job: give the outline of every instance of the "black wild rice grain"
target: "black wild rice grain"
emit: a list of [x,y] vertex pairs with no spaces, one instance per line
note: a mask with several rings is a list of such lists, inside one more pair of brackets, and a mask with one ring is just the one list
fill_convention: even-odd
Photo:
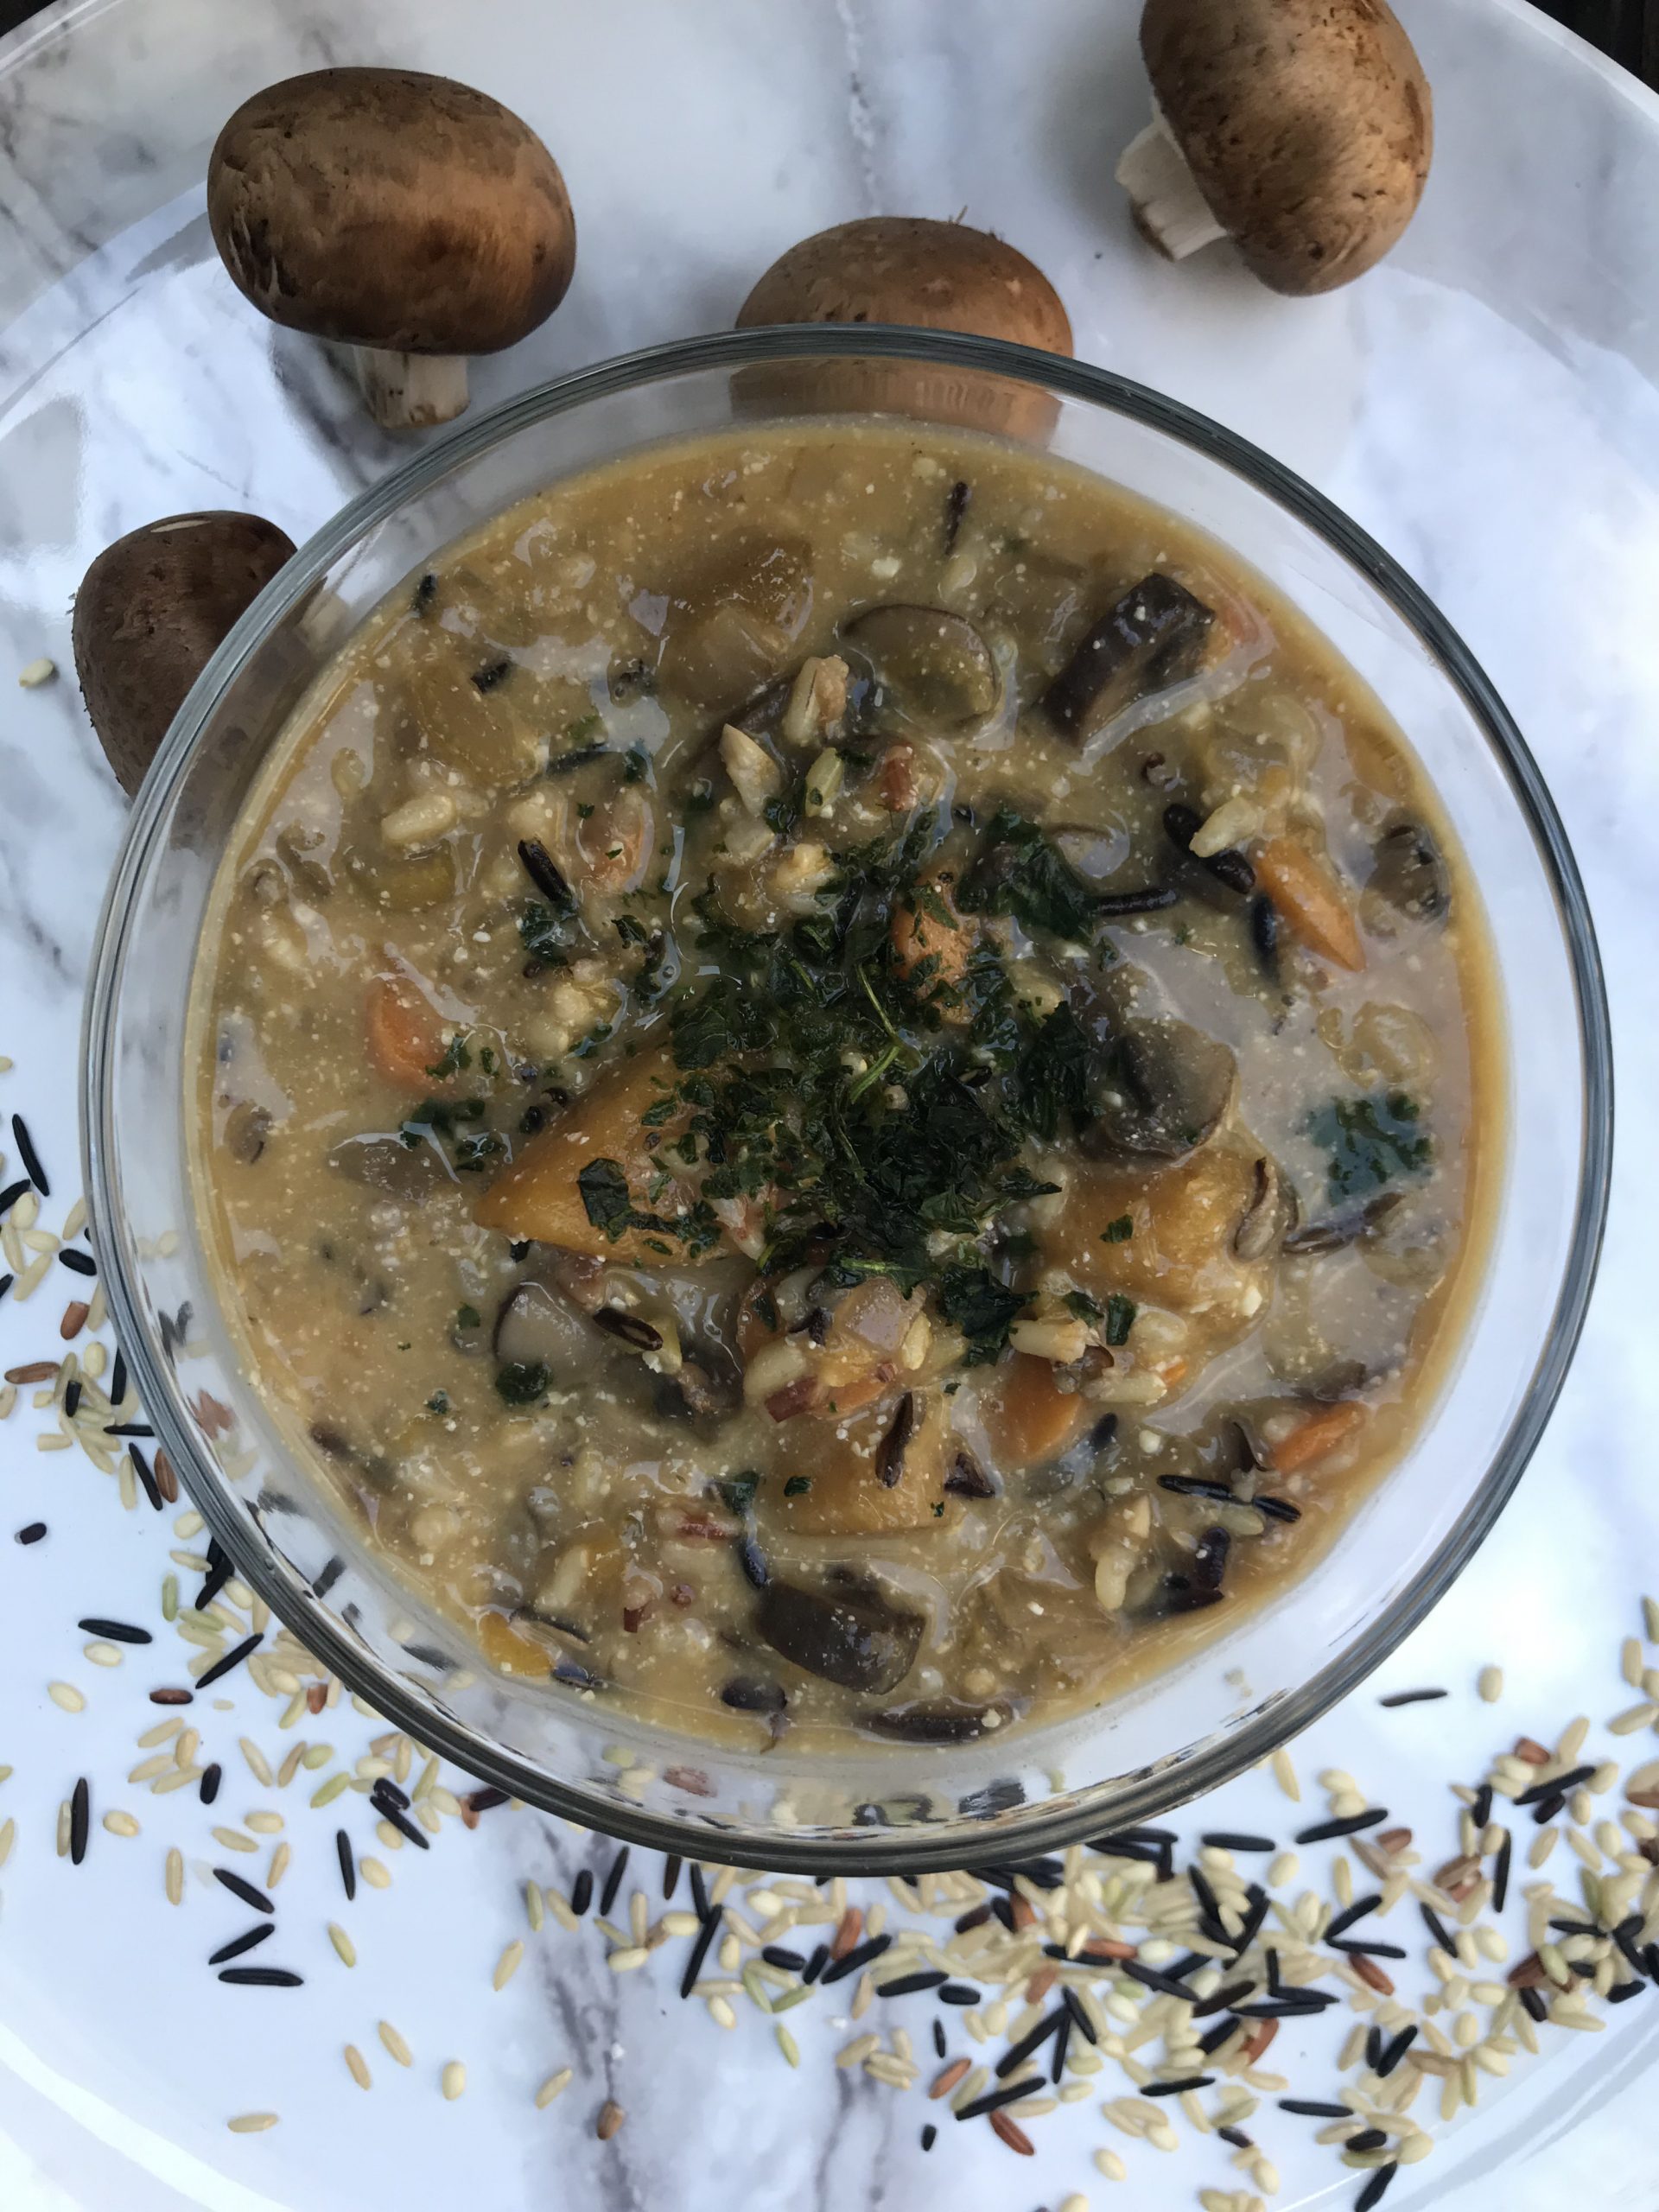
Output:
[[1235,2149],[1249,2150],[1255,2148],[1253,2140],[1243,2129],[1230,2126],[1225,2126],[1217,2128],[1217,2138]]
[[1220,2020],[1198,2038],[1198,2048],[1205,2057],[1211,2056],[1236,2031],[1239,2024],[1235,2018],[1229,2017]]
[[1386,1709],[1394,1709],[1418,1703],[1440,1700],[1447,1696],[1448,1691],[1440,1688],[1427,1688],[1419,1689],[1399,1692],[1381,1697],[1378,1700],[1379,1706]]
[[205,1806],[211,1806],[216,1801],[222,1778],[222,1770],[219,1763],[212,1763],[205,1769],[201,1777],[199,1788],[200,1802]]
[[1076,1992],[1068,1985],[1062,1985],[1059,1993],[1073,2025],[1091,2046],[1097,2043],[1097,2031],[1087,2009]]
[[1201,1928],[1214,1940],[1225,1942],[1230,1940],[1221,1922],[1219,1902],[1212,1887],[1200,1868],[1194,1865],[1187,1870],[1188,1878],[1201,1907]]
[[118,1348],[115,1354],[111,1372],[110,1388],[110,1402],[112,1408],[120,1406],[126,1394],[128,1370],[124,1353]]
[[934,1990],[943,1986],[949,1978],[945,1973],[937,1970],[922,1970],[874,1986],[876,1997],[889,1999]]
[[695,1910],[699,1918],[707,1918],[711,1909],[706,1878],[701,1865],[694,1862],[690,1868],[690,1880]]
[[1492,1909],[1496,1912],[1500,1912],[1504,1909],[1510,1875],[1513,1845],[1512,1834],[1505,1828],[1497,1856],[1493,1878]]
[[1368,2028],[1365,2043],[1365,2057],[1367,2068],[1375,2070],[1385,2048],[1385,2041],[1381,2026],[1374,2024]]
[[1337,1993],[1309,1989],[1299,1989],[1294,1993],[1287,1992],[1279,1998],[1238,2005],[1233,2009],[1240,2018],[1266,2019],[1304,2016],[1321,2012],[1341,2000]]
[[106,1435],[124,1439],[153,1439],[155,1432],[149,1424],[139,1422],[106,1424],[103,1433]]
[[662,1893],[665,1901],[671,1900],[677,1888],[683,1865],[682,1856],[678,1854],[670,1854],[665,1859],[663,1877]]
[[1325,1941],[1331,1942],[1345,1933],[1348,1929],[1374,1911],[1382,1903],[1382,1893],[1372,1893],[1356,1901],[1333,1918],[1325,1930]]
[[[953,1933],[960,1935],[988,1923],[992,1916],[991,1906],[988,1904],[973,1908],[961,1915],[953,1923]],[[1064,1953],[1065,1946],[1058,1947]]]
[[29,1191],[30,1185],[29,1178],[25,1176],[16,1180],[0,1190],[0,1217],[9,1213],[15,1204]]
[[1592,1763],[1581,1765],[1553,1778],[1535,1783],[1522,1792],[1513,1802],[1519,1808],[1531,1807],[1558,1794],[1563,1800],[1567,1795],[1592,1777],[1596,1771],[1596,1765]]
[[72,1793],[70,1827],[70,1856],[73,1865],[79,1866],[85,1859],[88,1841],[90,1821],[90,1792],[87,1779],[81,1777],[77,1779]]
[[1294,2115],[1328,2120],[1348,2120],[1354,2116],[1351,2108],[1344,2105],[1319,2101],[1281,2097],[1277,2101],[1279,2108]]
[[1473,1826],[1478,1831],[1484,1830],[1490,1821],[1493,1802],[1493,1790],[1491,1783],[1483,1783],[1478,1789],[1471,1810],[1471,1816]]
[[204,1671],[197,1679],[196,1685],[198,1690],[203,1689],[221,1679],[244,1662],[258,1647],[262,1640],[262,1633],[256,1632],[245,1639]]
[[607,1305],[595,1309],[591,1317],[596,1325],[636,1349],[653,1352],[660,1350],[664,1342],[661,1332],[643,1318],[619,1307]]
[[1173,1977],[1145,1965],[1137,1959],[1118,1961],[1118,1970],[1130,1979],[1159,1993],[1173,1996],[1183,2002],[1190,2001],[1192,1993],[1182,1983]]
[[1321,1822],[1297,1834],[1294,1840],[1299,1846],[1344,1838],[1380,1824],[1389,1817],[1387,1808],[1371,1808],[1359,1814]]
[[219,1967],[257,1947],[275,1933],[274,1923],[268,1921],[257,1924],[221,1947],[211,1955],[207,1961],[210,1967]]
[[16,1277],[11,1273],[0,1274],[0,1298],[3,1296],[11,1287]]
[[1050,2082],[1057,2086],[1061,2082],[1065,2069],[1074,2024],[1068,2012],[1054,2041],[1050,2063]]
[[129,1459],[152,1509],[158,1512],[164,1510],[164,1502],[144,1455],[132,1443],[128,1447]]
[[388,1804],[397,1810],[404,1811],[408,1809],[410,1802],[407,1794],[389,1777],[382,1776],[375,1780],[371,1791],[371,1802],[379,1808]]
[[823,1986],[828,1986],[858,1972],[880,1956],[890,1948],[893,1939],[890,1935],[883,1934],[866,1940],[826,1967],[821,1977]]
[[1230,2010],[1234,2004],[1247,1999],[1254,1993],[1256,1985],[1253,1980],[1244,1979],[1222,1986],[1207,1997],[1194,2003],[1191,2015],[1194,2020],[1210,2017],[1215,2013]]
[[995,2071],[998,2079],[1005,2079],[1068,2023],[1069,2015],[1062,2004],[1015,2043],[1011,2044],[995,2064]]
[[[571,1909],[578,1917],[585,1916],[592,1902],[594,1889],[594,1878],[590,1871],[584,1869],[579,1872],[573,1885],[571,1898]],[[700,1907],[699,1916],[706,1919],[709,1914],[705,1900]]]
[[1449,1955],[1456,1956],[1455,1941],[1434,1911],[1427,1904],[1421,1904],[1420,1912],[1433,1942]]
[[948,2044],[943,2024],[937,2017],[931,2023],[931,2036],[936,2056],[943,2061],[947,2056]]
[[112,1642],[132,1645],[149,1645],[153,1639],[149,1630],[122,1622],[99,1617],[88,1617],[79,1620],[78,1626],[85,1634]]
[[1236,1958],[1243,1955],[1254,1942],[1264,1922],[1269,1908],[1269,1901],[1266,1892],[1260,1885],[1252,1884],[1247,1891],[1249,1908],[1238,1935],[1227,1939],[1233,1948]]
[[187,1706],[193,1702],[194,1694],[188,1689],[164,1688],[150,1691],[148,1701],[159,1706]]
[[1141,889],[1098,894],[1092,900],[1093,910],[1103,919],[1130,917],[1167,909],[1179,902],[1182,893],[1174,886],[1149,886]]
[[819,1942],[810,1957],[802,1974],[802,1981],[804,1986],[811,1986],[819,1979],[829,1959],[829,1947]]
[[93,1276],[98,1272],[96,1261],[89,1255],[70,1247],[61,1247],[56,1255],[60,1263],[72,1272],[83,1276]]
[[936,1992],[938,2002],[955,2007],[966,2008],[976,2005],[981,2002],[982,1993],[977,1987],[960,1982],[948,1982]]
[[268,1916],[275,1916],[276,1907],[269,1897],[229,1869],[214,1867],[212,1871],[215,1879],[232,1895],[251,1909]]
[[50,1186],[28,1128],[22,1116],[15,1113],[11,1116],[12,1128],[21,1160],[28,1177],[41,1198],[50,1197]]
[[1397,2160],[1376,2169],[1356,2200],[1354,2212],[1372,2212],[1386,2192],[1397,2170]]
[[79,1408],[82,1394],[82,1385],[79,1378],[72,1378],[65,1386],[63,1409],[66,1418],[73,1421]]
[[1522,2007],[1535,2023],[1541,2023],[1547,2018],[1548,2009],[1548,2001],[1539,1988],[1522,1986],[1517,1993]]
[[1641,1993],[1646,1986],[1645,1981],[1638,1980],[1630,1980],[1611,1986],[1606,1993],[1606,2002],[1611,2005],[1621,2004]]
[[388,1802],[383,1802],[375,1807],[380,1816],[408,1840],[423,1851],[430,1849],[430,1839],[423,1830],[398,1808]]
[[1566,1806],[1565,1792],[1555,1790],[1531,1808],[1535,1825],[1543,1826],[1554,1820]]
[[690,1998],[699,1977],[709,1950],[721,1923],[721,1916],[718,1911],[712,1911],[702,1919],[681,1982],[680,1994],[683,2000]]
[[1301,1510],[1287,1500],[1270,1495],[1260,1494],[1249,1500],[1249,1503],[1269,1517],[1285,1523],[1295,1523],[1301,1518]]
[[35,1522],[16,1531],[15,1541],[24,1546],[31,1545],[43,1539],[48,1535],[48,1525],[42,1522]]
[[[783,1971],[799,1972],[805,1964],[804,1955],[785,1947],[777,1945],[768,1945],[762,1948],[760,1956],[767,1963]],[[938,1978],[942,1980],[945,1978],[942,1975]]]
[[484,664],[474,672],[471,679],[475,688],[481,693],[489,693],[502,684],[512,672],[515,664],[511,656],[504,655]]
[[469,1809],[475,1814],[481,1814],[509,1802],[508,1792],[493,1786],[485,1786],[475,1789],[464,1801]]
[[906,1390],[901,1397],[877,1453],[876,1473],[883,1487],[895,1487],[903,1475],[906,1453],[916,1427],[919,1408],[917,1393]]
[[196,1610],[204,1611],[211,1605],[231,1578],[233,1564],[215,1540],[210,1538],[207,1550],[208,1571],[196,1600]]
[[327,1561],[314,1580],[313,1586],[314,1594],[318,1599],[326,1599],[344,1571],[345,1563],[342,1558],[337,1555]]
[[1333,1948],[1350,1955],[1402,1960],[1408,1955],[1404,1948],[1378,1940],[1332,1938],[1328,1934],[1325,1941]]
[[1380,2129],[1371,2128],[1363,2130],[1346,2139],[1342,2147],[1351,2152],[1362,2152],[1382,2148],[1388,2140],[1387,2133]]
[[938,2139],[938,2130],[936,2125],[930,2122],[923,2126],[920,2135],[920,2145],[923,2152],[927,2152],[931,2151]]
[[1408,2025],[1388,2043],[1375,2068],[1379,2078],[1387,2078],[1397,2067],[1417,2037],[1419,2031],[1415,2025]]
[[523,840],[518,845],[518,855],[522,866],[534,886],[556,910],[568,912],[574,909],[575,900],[569,884],[543,844],[537,840]]
[[1179,1476],[1159,1477],[1159,1488],[1176,1496],[1198,1497],[1216,1503],[1235,1503],[1238,1502],[1230,1485],[1198,1478]]
[[335,1840],[337,1856],[343,1889],[348,1903],[354,1901],[357,1885],[357,1875],[352,1846],[347,1832],[343,1827],[337,1829]]
[[630,1857],[630,1847],[625,1845],[618,1850],[608,1872],[600,1901],[599,1911],[601,1917],[608,1917],[620,1890]]
[[302,1986],[302,1977],[291,1970],[257,1967],[229,1967],[219,1972],[218,1978],[222,1983],[238,1986],[270,1987],[297,1987]]
[[1191,2091],[1198,2091],[1212,2085],[1217,2077],[1206,2075],[1185,2076],[1176,2081],[1165,2082],[1150,2082],[1141,2085],[1139,2093],[1142,2097],[1153,2098],[1180,2094]]
[[1199,1840],[1205,1847],[1237,1852],[1268,1853],[1275,1852],[1279,1847],[1274,1840],[1248,1834],[1219,1831],[1204,1834]]
[[954,550],[962,524],[972,496],[970,485],[966,480],[959,479],[953,481],[946,496],[944,524],[944,552],[948,557]]
[[1031,2077],[987,2092],[957,2111],[954,2117],[959,2121],[965,2121],[990,2113],[1033,2094],[1039,2083]]

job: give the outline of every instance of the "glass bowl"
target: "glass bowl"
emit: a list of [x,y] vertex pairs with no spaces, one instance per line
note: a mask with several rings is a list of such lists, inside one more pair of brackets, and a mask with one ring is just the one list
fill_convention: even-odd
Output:
[[[1253,1764],[1360,1681],[1447,1591],[1517,1483],[1560,1389],[1585,1313],[1604,1224],[1611,1133],[1611,1047],[1599,958],[1582,888],[1560,823],[1523,741],[1478,665],[1421,591],[1351,521],[1270,458],[1179,404],[1099,369],[992,341],[905,329],[804,327],[715,335],[641,353],[544,385],[430,445],[346,508],[296,556],[237,624],[188,696],[139,796],[102,915],[85,1021],[83,1118],[88,1192],[113,1319],[157,1438],[237,1569],[325,1665],[416,1739],[519,1797],[632,1841],[760,1866],[896,1872],[1009,1860],[1147,1819]],[[744,421],[849,407],[1002,427],[1175,512],[1226,545],[1307,615],[1369,683],[1423,759],[1485,899],[1506,1035],[1507,1156],[1484,1281],[1429,1421],[1310,1570],[1271,1602],[1084,1719],[967,1745],[858,1748],[831,1757],[738,1753],[608,1711],[602,1701],[493,1675],[454,1624],[427,1611],[362,1543],[327,1484],[288,1456],[219,1307],[193,1210],[185,1115],[187,1004],[209,888],[243,800],[289,710],[345,633],[440,547],[552,480],[651,443]]]

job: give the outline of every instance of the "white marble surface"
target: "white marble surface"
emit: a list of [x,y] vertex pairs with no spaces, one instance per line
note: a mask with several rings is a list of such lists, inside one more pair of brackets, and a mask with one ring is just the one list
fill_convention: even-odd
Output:
[[[1374,1684],[1297,1748],[1301,1768],[1349,1765],[1427,1838],[1451,1840],[1445,1784],[1523,1727],[1547,1736],[1581,1708],[1600,1721],[1628,1701],[1613,1664],[1643,1583],[1659,1584],[1659,1511],[1650,1466],[1659,1398],[1646,1271],[1659,1230],[1659,994],[1655,970],[1659,602],[1659,109],[1637,86],[1510,0],[1400,0],[1436,86],[1440,150],[1423,213],[1393,263],[1331,301],[1284,302],[1218,256],[1175,271],[1138,249],[1110,177],[1145,101],[1128,0],[634,0],[626,8],[529,0],[79,0],[0,45],[0,1107],[30,1117],[67,1204],[76,1176],[73,1103],[79,992],[100,885],[124,814],[68,683],[13,692],[11,674],[43,652],[67,666],[70,594],[107,538],[159,512],[222,503],[259,508],[301,537],[395,456],[307,346],[274,334],[242,305],[211,255],[200,207],[204,155],[224,114],[264,80],[327,60],[390,59],[461,75],[501,94],[543,132],[565,167],[582,231],[575,287],[549,327],[476,378],[482,401],[612,351],[728,321],[758,269],[796,236],[862,210],[953,213],[1002,232],[1043,262],[1069,302],[1081,354],[1160,385],[1256,438],[1349,508],[1438,596],[1508,696],[1548,773],[1589,881],[1613,995],[1624,1122],[1608,1255],[1590,1329],[1559,1414],[1513,1509],[1459,1590]],[[201,1962],[245,1917],[194,1872],[181,1911],[161,1894],[165,1846],[208,1864],[208,1825],[259,1802],[232,1746],[245,1728],[279,1757],[275,1708],[245,1689],[203,1723],[228,1775],[219,1812],[124,1783],[149,1682],[177,1675],[168,1646],[105,1675],[81,1660],[81,1611],[150,1619],[170,1538],[76,1457],[36,1453],[26,1405],[0,1432],[1,1527],[47,1518],[52,1536],[31,1552],[0,1543],[0,1807],[19,1829],[0,1887],[0,2204],[7,2212],[374,2208],[467,2196],[495,2206],[904,2208],[944,2189],[968,2212],[1088,2195],[1160,2212],[1236,2180],[1216,2145],[1138,2155],[1120,2192],[1088,2164],[1107,2130],[1087,2105],[1044,2120],[1031,2168],[976,2128],[952,2129],[924,2165],[920,2102],[833,2069],[830,2004],[794,2012],[805,2063],[790,2075],[759,2022],[728,2035],[673,1998],[670,1971],[612,1978],[594,1939],[547,1935],[499,1996],[489,1968],[521,1919],[516,1886],[609,1854],[525,1813],[453,1833],[349,1913],[361,1963],[348,1974],[322,1933],[341,1910],[325,1815],[289,1809],[296,1852],[272,1955],[308,1974],[299,1993],[223,1990]],[[1572,2187],[1599,2212],[1654,2212],[1659,2174],[1643,2085],[1653,1997],[1500,2086],[1388,2200],[1534,2212]],[[80,1871],[53,1854],[54,1808],[77,1772],[144,1823],[131,1841],[98,1832]],[[1295,2204],[1354,2193],[1303,2124],[1268,2113],[1257,2125]],[[1266,1789],[1247,1783],[1193,1825],[1289,1825]],[[40,1350],[46,1314],[0,1301],[0,1366]],[[1455,1685],[1454,1701],[1382,1714],[1374,1691],[1427,1679]],[[1499,1653],[1510,1685],[1496,1713],[1472,1700],[1474,1670]],[[569,2058],[578,2080],[550,2112],[531,2108],[533,2084]],[[373,2039],[382,2017],[404,2028],[417,2060],[404,2074]],[[364,2100],[338,2059],[347,2037],[369,2053],[377,2086]],[[284,2116],[270,2134],[227,2135],[228,2113],[269,2107]],[[71,1718],[43,1694],[54,1676],[82,1682],[91,1707]],[[453,2055],[470,2065],[467,2098],[442,2102],[435,2072]],[[608,2093],[630,2115],[608,2147],[591,2130]],[[330,1715],[327,1736],[355,1757],[370,1726]],[[1289,2063],[1299,2091],[1328,2090],[1322,2068]]]

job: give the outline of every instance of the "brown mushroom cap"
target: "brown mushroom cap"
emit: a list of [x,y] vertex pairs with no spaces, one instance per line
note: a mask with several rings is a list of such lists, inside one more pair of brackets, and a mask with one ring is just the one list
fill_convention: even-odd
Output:
[[[780,256],[755,283],[735,319],[740,329],[778,323],[895,324],[976,334],[1071,356],[1073,336],[1066,310],[1046,276],[1027,257],[1001,239],[960,223],[912,217],[870,217],[848,222],[810,237]],[[899,411],[1035,437],[1047,434],[1056,410],[1048,394],[1005,380],[872,363],[811,368],[811,399],[819,408]]]
[[1200,193],[1255,274],[1273,289],[1300,296],[1332,290],[1365,273],[1395,245],[1415,212],[1429,171],[1433,146],[1432,94],[1413,45],[1384,0],[1147,0],[1141,29],[1141,48],[1155,95]]
[[255,514],[210,512],[166,518],[126,535],[105,550],[90,566],[75,600],[72,635],[76,669],[87,711],[118,779],[129,795],[135,794],[194,681],[240,614],[296,550],[285,532]]
[[488,95],[442,77],[397,69],[347,67],[291,78],[253,95],[225,124],[209,160],[208,214],[214,241],[234,282],[254,305],[280,325],[331,340],[402,353],[448,355],[493,353],[521,340],[556,308],[572,279],[575,251],[575,222],[560,171],[544,145],[523,121]]

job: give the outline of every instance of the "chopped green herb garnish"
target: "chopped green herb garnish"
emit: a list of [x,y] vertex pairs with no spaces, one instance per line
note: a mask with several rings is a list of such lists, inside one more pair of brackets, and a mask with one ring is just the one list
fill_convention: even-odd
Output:
[[426,1069],[427,1075],[435,1081],[446,1081],[471,1066],[472,1056],[464,1032],[458,1030],[452,1033],[438,1062]]
[[505,1403],[520,1406],[532,1403],[545,1395],[550,1380],[550,1370],[543,1362],[510,1362],[498,1369],[495,1379],[496,1389]]
[[1136,1303],[1122,1294],[1113,1293],[1108,1298],[1106,1310],[1106,1341],[1109,1346],[1118,1348],[1127,1344],[1138,1312]]
[[1330,1156],[1327,1176],[1330,1196],[1338,1200],[1365,1198],[1394,1183],[1423,1176],[1431,1169],[1433,1148],[1432,1136],[1421,1127],[1421,1109],[1417,1103],[1403,1091],[1377,1091],[1357,1099],[1336,1099],[1308,1117],[1307,1133]]
[[744,1471],[737,1475],[718,1479],[715,1487],[729,1510],[741,1516],[747,1516],[752,1508],[761,1478],[758,1471]]
[[787,1478],[783,1487],[783,1496],[788,1498],[807,1494],[812,1487],[810,1477],[797,1475]]
[[1093,934],[1095,915],[1093,894],[1044,832],[1011,810],[1001,808],[988,827],[985,846],[964,875],[957,893],[957,903],[966,910],[1012,915],[1026,928],[1071,940],[1088,940]]
[[481,1317],[477,1309],[468,1304],[463,1304],[457,1309],[455,1326],[465,1331],[481,1327]]
[[436,1414],[444,1415],[450,1411],[450,1402],[447,1392],[441,1389],[434,1392],[426,1402],[426,1409]]

